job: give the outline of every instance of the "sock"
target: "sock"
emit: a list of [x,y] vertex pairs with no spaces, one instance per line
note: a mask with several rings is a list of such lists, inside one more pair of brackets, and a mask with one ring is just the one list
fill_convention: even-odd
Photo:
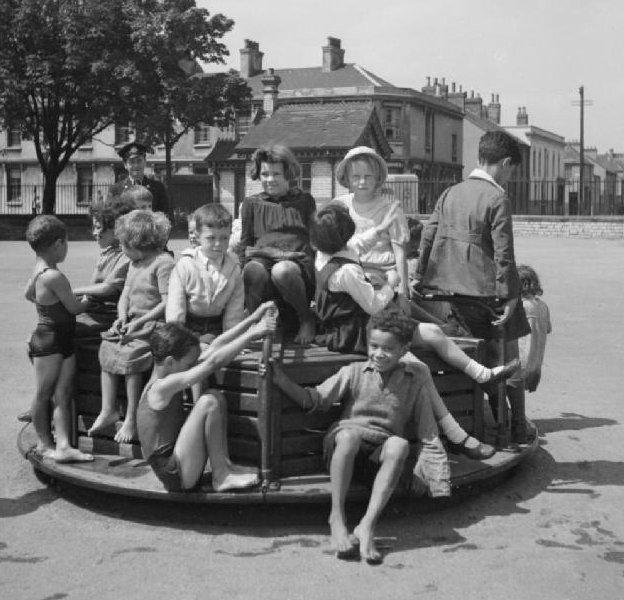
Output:
[[453,416],[449,413],[438,422],[440,429],[449,441],[456,444],[462,443],[468,434],[460,426]]
[[492,371],[490,368],[486,367],[472,359],[470,359],[468,363],[464,368],[464,373],[466,374],[478,383],[485,383],[491,379],[492,375]]

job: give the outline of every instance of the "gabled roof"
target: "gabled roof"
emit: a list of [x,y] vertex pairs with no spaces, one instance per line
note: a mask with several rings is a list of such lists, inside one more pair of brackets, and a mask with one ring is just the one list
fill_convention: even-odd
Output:
[[501,132],[506,133],[514,138],[519,143],[525,146],[529,147],[525,140],[519,137],[512,132],[509,131],[503,127],[486,119],[481,118],[468,111],[466,111],[464,115],[465,120],[470,122],[485,132]]
[[597,155],[596,161],[607,171],[616,173],[624,170],[624,166],[621,161],[619,161],[608,154],[601,154]]
[[328,102],[303,105],[297,104],[280,106],[271,117],[250,128],[249,132],[237,146],[236,151],[240,154],[247,154],[264,145],[273,144],[282,144],[293,150],[337,151],[341,152],[358,145],[372,145],[385,157],[389,157],[392,151],[384,135],[375,110],[371,102],[352,103],[342,102]]
[[[563,162],[569,164],[580,164],[580,151],[574,146],[570,144],[566,144],[563,157]],[[597,160],[590,155],[586,153],[584,155],[584,162],[587,166],[587,164],[593,165],[597,164]]]
[[563,145],[565,142],[565,138],[555,133],[533,125],[507,125],[503,127],[507,132],[516,136],[530,146],[532,137],[541,137],[553,142],[559,143]]
[[233,156],[237,141],[233,139],[219,138],[208,155],[204,159],[205,162],[218,162],[237,158]]

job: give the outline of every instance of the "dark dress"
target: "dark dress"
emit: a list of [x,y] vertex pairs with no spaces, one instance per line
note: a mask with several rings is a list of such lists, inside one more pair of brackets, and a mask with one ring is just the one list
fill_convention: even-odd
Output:
[[[308,301],[313,298],[315,285],[314,252],[310,245],[309,232],[312,218],[316,209],[315,201],[311,195],[295,188],[280,198],[274,198],[263,192],[246,198],[241,208],[241,249],[240,254],[241,264],[246,265],[251,261],[261,264],[269,273],[274,264],[283,260],[291,260],[299,266],[306,290]],[[259,301],[278,298],[277,292],[269,282],[262,290],[250,290],[246,280],[246,303],[249,308]],[[296,254],[290,256],[274,256],[274,251]],[[254,293],[254,301],[248,301],[249,293]],[[253,248],[250,256],[248,248]]]
[[315,337],[315,341],[327,346],[329,350],[344,353],[367,354],[366,328],[370,317],[347,292],[333,292],[328,289],[328,282],[331,276],[345,264],[359,264],[347,258],[333,256],[318,274],[315,300],[316,304],[316,312],[320,320],[321,333]]

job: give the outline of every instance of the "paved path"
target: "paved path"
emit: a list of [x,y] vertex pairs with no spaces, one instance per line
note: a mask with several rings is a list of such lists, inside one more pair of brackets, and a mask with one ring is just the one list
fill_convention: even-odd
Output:
[[[59,493],[42,485],[14,449],[18,426],[14,416],[27,405],[34,387],[24,348],[35,314],[20,296],[32,259],[25,243],[0,242],[3,279],[0,295],[2,345],[0,349],[0,448],[3,461],[0,470],[0,599],[13,600],[200,598],[369,599],[390,598],[398,600],[424,597],[459,600],[490,598],[552,600],[575,599],[618,600],[624,597],[624,406],[622,388],[624,369],[624,327],[622,323],[624,242],[565,239],[518,238],[518,260],[534,265],[544,280],[545,299],[552,309],[553,327],[541,389],[527,398],[528,412],[542,433],[540,451],[503,485],[457,505],[424,514],[401,507],[388,510],[378,530],[391,548],[382,567],[339,562],[327,552],[326,507],[250,508],[162,506],[81,493]],[[86,281],[96,253],[94,243],[73,242],[65,269],[74,282]]]

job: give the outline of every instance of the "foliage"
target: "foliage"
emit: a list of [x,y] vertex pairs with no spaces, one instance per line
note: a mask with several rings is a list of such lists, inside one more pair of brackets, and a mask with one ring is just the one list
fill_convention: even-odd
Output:
[[[222,62],[227,50],[220,40],[234,23],[220,14],[212,16],[204,9],[197,8],[193,0],[38,0],[1,0],[0,12],[0,121],[4,127],[19,125],[24,138],[33,140],[45,181],[42,212],[54,212],[56,180],[77,149],[114,122],[127,122],[140,115],[155,117],[161,104],[182,123],[193,122],[195,106],[203,104],[198,95],[214,91],[214,99],[204,97],[204,102],[218,121],[227,117],[228,75],[220,75],[203,83],[199,77],[189,86],[188,67],[197,61]],[[184,93],[193,110],[181,110]]]

